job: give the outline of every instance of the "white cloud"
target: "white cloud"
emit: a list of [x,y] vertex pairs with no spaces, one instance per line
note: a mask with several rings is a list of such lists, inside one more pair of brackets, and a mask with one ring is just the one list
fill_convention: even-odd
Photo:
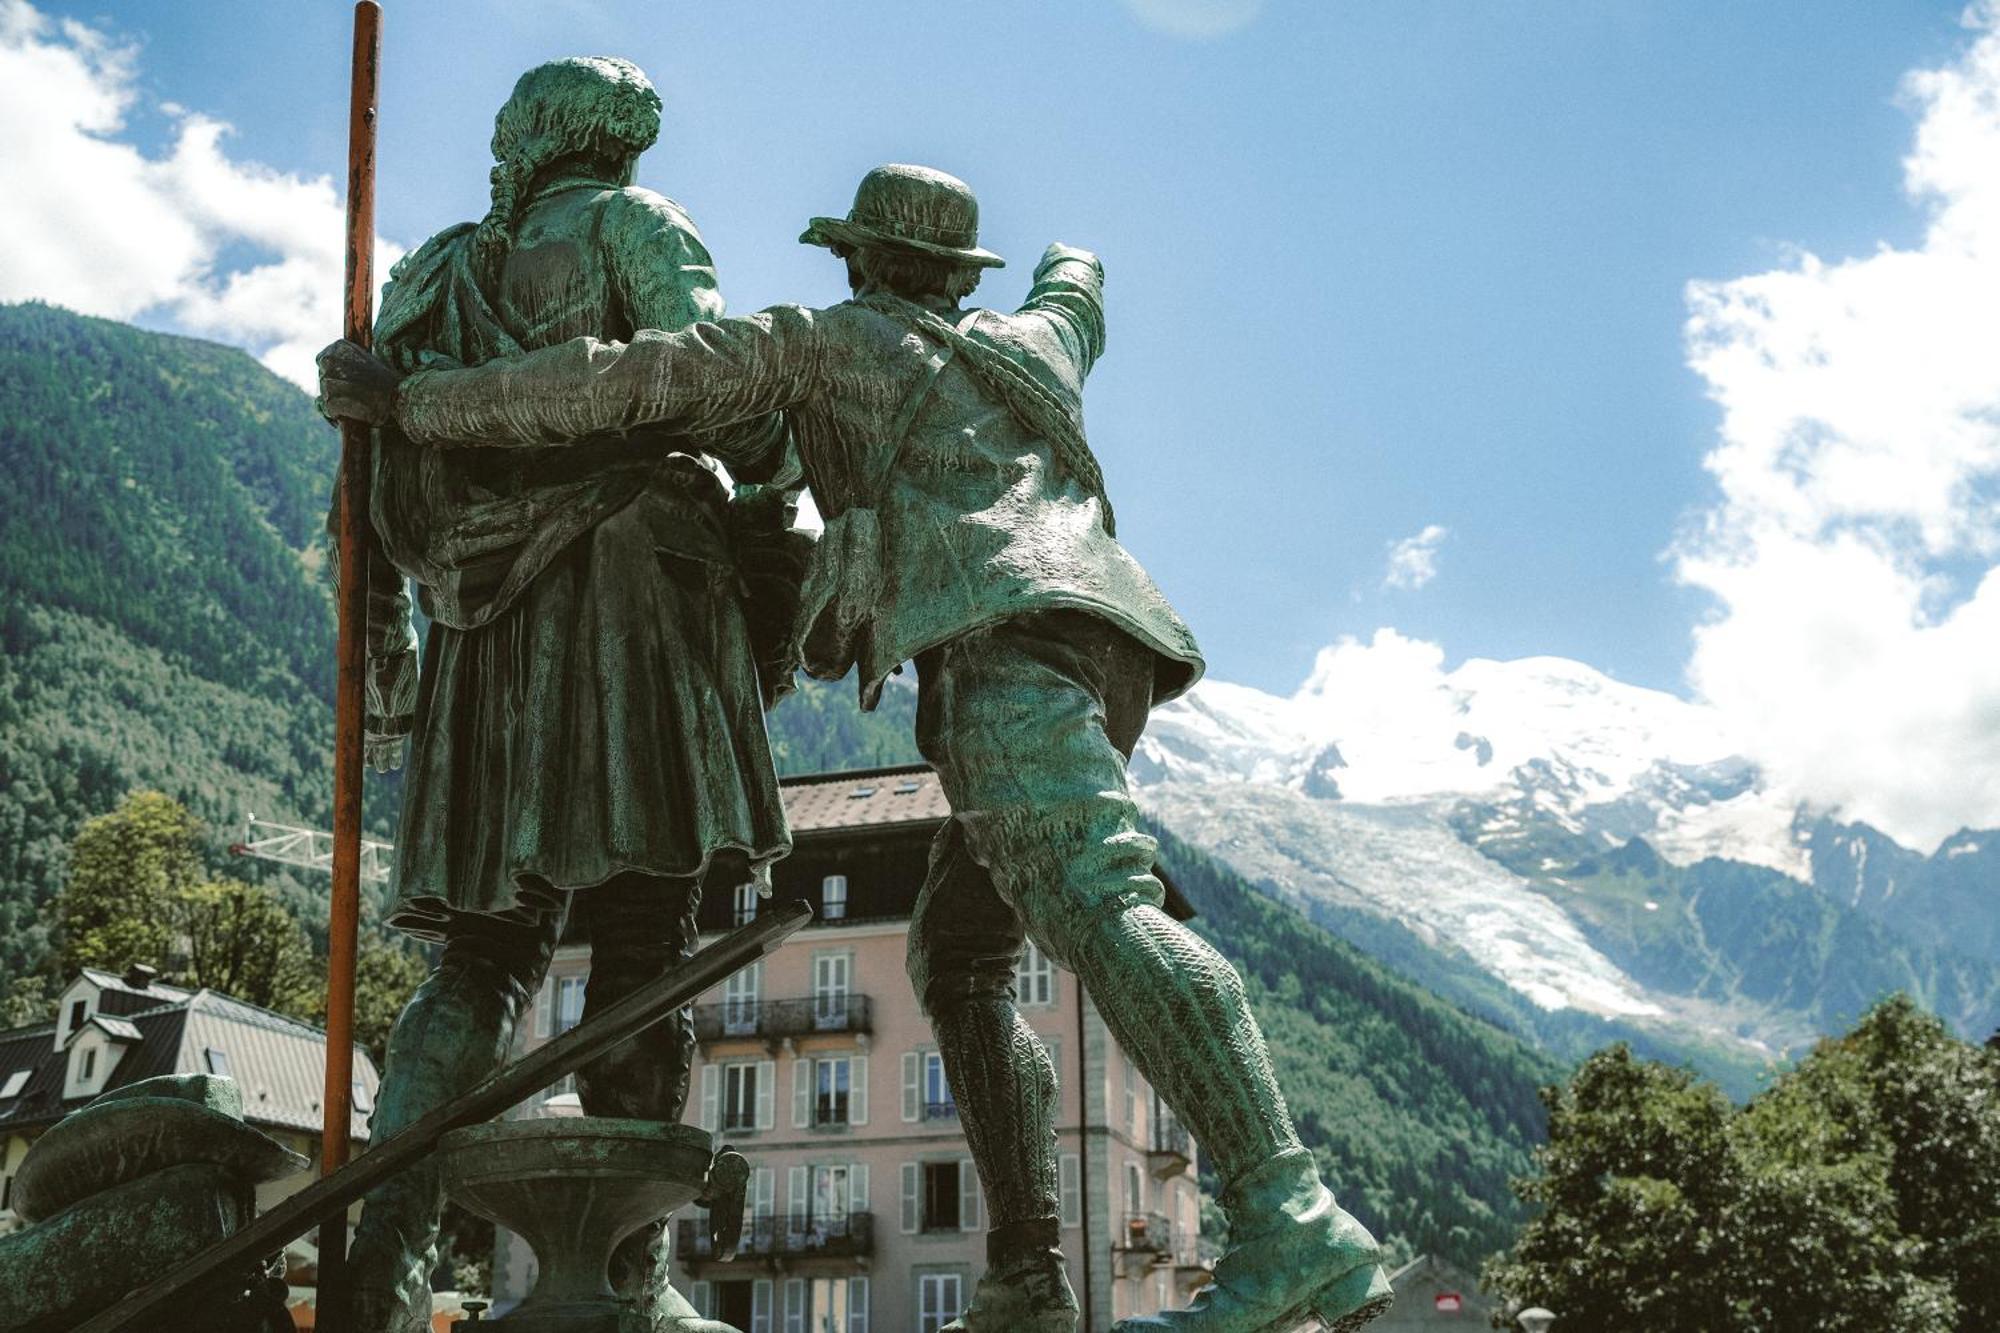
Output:
[[2000,419],[2000,53],[2000,3],[1967,11],[1973,39],[1956,63],[1909,76],[1903,94],[1918,118],[1914,148],[1904,162],[1906,189],[1928,220],[1921,245],[1831,262],[1806,254],[1771,272],[1689,286],[1688,360],[1722,410],[1721,438],[1705,460],[1721,495],[1673,552],[1679,578],[1716,596],[1717,615],[1696,631],[1689,675],[1698,693],[1719,707],[1771,779],[1811,802],[1928,848],[1961,825],[2000,826]]
[[[0,300],[40,299],[88,313],[123,319],[145,318],[246,347],[277,372],[311,388],[313,353],[340,330],[344,205],[330,177],[293,175],[228,157],[226,124],[168,103],[154,108],[174,121],[174,143],[163,156],[149,157],[127,139],[129,115],[138,104],[137,50],[101,28],[48,18],[23,0],[0,0],[0,123],[7,126],[8,179],[0,195],[0,231],[10,242],[0,253]],[[377,241],[377,275],[384,276],[400,250]]]
[[1448,534],[1447,528],[1432,523],[1416,534],[1390,543],[1382,587],[1388,589],[1419,590],[1436,577],[1438,550]]
[[1194,40],[1204,40],[1223,36],[1248,26],[1262,11],[1264,0],[1123,0],[1125,7],[1146,26],[1169,35]]

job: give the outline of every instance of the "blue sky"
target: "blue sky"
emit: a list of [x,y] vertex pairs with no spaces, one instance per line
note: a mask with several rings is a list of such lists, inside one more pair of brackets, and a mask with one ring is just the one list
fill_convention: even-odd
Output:
[[[1444,659],[1561,654],[1637,684],[1722,697],[1728,690],[1695,660],[1697,625],[1739,615],[1748,594],[1686,572],[1687,535],[1720,524],[1709,554],[1752,531],[1711,474],[1728,374],[1690,367],[1688,284],[1798,271],[1802,253],[1861,264],[1883,247],[1922,253],[1935,212],[1907,193],[1905,162],[1925,110],[1904,91],[1911,71],[1966,69],[1979,37],[1955,2],[1833,0],[1798,5],[1618,0],[1539,4],[1156,0],[859,5],[570,3],[390,3],[387,15],[378,229],[400,246],[483,210],[490,118],[521,69],[557,54],[615,53],[637,60],[662,90],[668,125],[640,180],[685,202],[705,231],[733,307],[841,299],[838,266],[795,240],[808,214],[843,211],[859,173],[880,160],[923,160],[964,176],[982,195],[986,244],[1013,260],[980,294],[994,305],[1018,301],[1042,244],[1057,238],[1099,250],[1109,270],[1110,351],[1091,383],[1088,416],[1129,543],[1197,628],[1219,677],[1288,693],[1327,643],[1387,627],[1440,646]],[[231,125],[217,152],[303,180],[342,171],[347,6],[335,3],[72,6],[45,0],[40,42],[60,44],[64,17],[127,46],[128,107],[110,137],[163,160],[196,114]],[[1993,552],[1984,538],[1884,558],[1932,582],[1914,622],[1923,629],[1967,598]],[[143,322],[230,335],[226,318],[168,304],[133,312]],[[1391,547],[1432,527],[1429,557],[1389,580]],[[210,269],[270,258],[254,236],[213,250]],[[1207,8],[1219,32],[1191,37],[1173,20]]]

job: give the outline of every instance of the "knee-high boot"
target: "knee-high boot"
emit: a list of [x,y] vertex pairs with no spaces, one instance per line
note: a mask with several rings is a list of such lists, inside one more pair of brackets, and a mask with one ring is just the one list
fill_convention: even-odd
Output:
[[946,1001],[931,1012],[932,1027],[992,1216],[987,1239],[988,1263],[965,1313],[945,1327],[945,1333],[1071,1333],[1080,1317],[1077,1299],[1067,1279],[1060,1243],[1057,1147],[1054,1126],[1057,1086],[1051,1055],[1006,996],[972,995]]
[[[509,1050],[526,992],[509,969],[486,957],[453,957],[448,949],[446,958],[417,989],[393,1028],[383,1079],[371,1123],[371,1143],[379,1143],[493,1072]],[[348,1255],[355,1333],[414,1333],[430,1328],[429,1278],[436,1261],[443,1193],[439,1168],[426,1158],[368,1194]]]
[[1222,1204],[1232,1223],[1230,1248],[1217,1265],[1215,1279],[1187,1309],[1119,1321],[1113,1333],[1252,1333],[1289,1328],[1317,1314],[1337,1333],[1358,1328],[1387,1309],[1392,1300],[1375,1241],[1357,1221],[1337,1207],[1297,1137],[1238,973],[1203,940],[1155,907],[1142,906],[1103,915],[1077,930],[1071,959],[1117,1040],[1215,1163],[1224,1185]]

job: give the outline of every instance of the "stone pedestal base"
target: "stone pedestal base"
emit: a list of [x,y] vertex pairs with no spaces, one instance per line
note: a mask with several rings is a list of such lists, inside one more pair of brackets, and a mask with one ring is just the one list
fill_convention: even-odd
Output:
[[617,1243],[644,1225],[667,1216],[704,1192],[713,1155],[710,1136],[694,1127],[633,1120],[564,1117],[560,1119],[501,1122],[458,1130],[441,1140],[438,1153],[447,1192],[463,1205],[524,1237],[536,1253],[538,1277],[529,1299],[501,1320],[514,1333],[646,1333],[645,1322],[633,1302],[616,1296],[606,1274]]

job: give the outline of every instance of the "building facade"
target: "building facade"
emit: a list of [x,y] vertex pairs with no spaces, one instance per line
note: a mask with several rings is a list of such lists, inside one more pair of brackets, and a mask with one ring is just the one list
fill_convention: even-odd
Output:
[[[948,812],[934,775],[921,766],[789,779],[783,787],[797,849],[774,873],[776,897],[809,901],[816,919],[773,954],[702,998],[694,1012],[699,1046],[688,1118],[744,1153],[753,1167],[742,1238],[733,1257],[713,1254],[707,1218],[694,1210],[674,1221],[674,1279],[702,1311],[751,1333],[932,1333],[960,1312],[983,1268],[986,1209],[940,1061],[905,974],[904,954],[911,910],[925,874],[929,842]],[[1117,1046],[1078,983],[1031,947],[1016,976],[1019,1008],[1055,1056],[1059,1087],[1060,1207],[1071,1277],[1086,1305],[1085,1329],[1106,1330],[1116,1318],[1177,1306],[1209,1276],[1200,1254],[1194,1145]],[[567,942],[559,950],[522,1043],[528,1049],[580,1020],[589,947]],[[518,1238],[502,1235],[495,1265],[496,1306],[519,1299],[532,1283],[532,1255]],[[700,909],[704,941],[753,918],[761,901],[748,886]],[[575,1113],[574,1093],[563,1084],[546,1093],[539,1113]],[[1170,889],[1169,908],[1188,913]]]

